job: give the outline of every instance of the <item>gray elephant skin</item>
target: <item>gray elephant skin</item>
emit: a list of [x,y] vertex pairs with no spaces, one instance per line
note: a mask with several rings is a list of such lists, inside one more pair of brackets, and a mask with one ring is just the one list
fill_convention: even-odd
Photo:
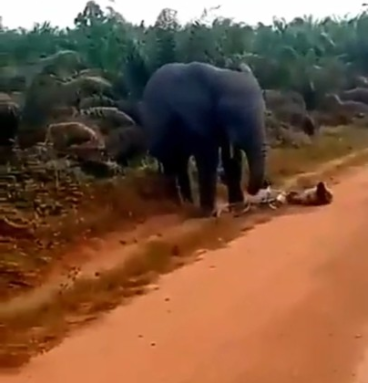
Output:
[[266,144],[265,119],[265,105],[261,89],[257,80],[251,71],[244,72],[219,68],[205,63],[193,62],[188,64],[178,63],[165,64],[153,74],[146,85],[140,107],[141,123],[146,135],[150,154],[163,164],[164,173],[174,189],[178,183],[183,199],[189,202],[193,202],[188,171],[189,157],[194,156],[198,172],[200,205],[204,212],[211,213],[215,210],[217,170],[220,151],[225,174],[229,203],[243,202],[244,198],[241,186],[242,166],[241,150],[245,152],[249,168],[248,194],[255,195],[262,187],[265,180]]

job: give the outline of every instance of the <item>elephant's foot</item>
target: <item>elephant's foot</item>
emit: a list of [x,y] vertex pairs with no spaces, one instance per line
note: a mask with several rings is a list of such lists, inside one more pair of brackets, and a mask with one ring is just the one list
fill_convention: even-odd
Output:
[[221,214],[221,210],[216,207],[211,209],[209,208],[202,208],[204,207],[200,208],[200,213],[199,213],[202,218],[216,218],[220,216]]
[[250,210],[250,204],[246,203],[236,203],[234,204],[225,205],[221,206],[218,206],[212,209],[201,209],[201,213],[202,217],[214,218],[218,218],[224,214],[225,213],[231,213],[235,215],[233,216],[239,216],[246,213],[246,212]]
[[162,181],[164,181],[162,183],[164,194],[167,200],[177,205],[181,205],[181,200],[179,192],[176,184],[176,180],[172,177],[164,177]]
[[235,217],[240,216],[248,212],[251,208],[251,204],[247,201],[241,201],[243,202],[229,203],[228,208],[229,212],[233,213]]
[[196,207],[195,210],[192,215],[195,218],[217,218],[221,216],[224,211],[227,211],[226,207],[216,207],[212,208],[202,207]]
[[174,204],[178,206],[181,206],[182,204],[182,202],[179,195],[176,191],[169,190],[167,193],[167,200]]
[[219,206],[212,209],[206,208],[197,207],[191,211],[191,216],[194,218],[217,218],[221,217],[225,213],[232,213],[236,218],[248,212],[251,208],[251,204],[245,202],[242,203],[237,203]]

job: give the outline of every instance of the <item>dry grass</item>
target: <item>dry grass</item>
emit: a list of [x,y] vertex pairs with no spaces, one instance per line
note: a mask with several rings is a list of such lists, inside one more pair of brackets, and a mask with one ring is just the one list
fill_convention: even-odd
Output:
[[49,300],[26,312],[9,312],[0,318],[0,368],[7,368],[18,367],[29,361],[32,356],[48,350],[56,345],[72,330],[97,318],[99,314],[107,312],[120,304],[126,303],[133,297],[145,293],[157,280],[161,274],[166,273],[191,262],[196,259],[202,252],[223,246],[242,232],[249,230],[257,223],[265,222],[272,217],[266,214],[255,217],[246,224],[229,216],[225,216],[217,220],[197,220],[170,237],[148,241],[139,251],[131,256],[128,261],[119,267],[98,274],[93,278],[78,279],[71,288],[62,289]]
[[367,147],[368,137],[368,130],[364,129],[352,129],[348,127],[342,126],[341,127],[325,128],[321,136],[315,138],[311,144],[298,148],[291,147],[287,148],[279,148],[271,150],[268,165],[270,176],[275,182],[281,181],[282,179],[302,173],[320,164],[335,158],[341,157],[353,152]]
[[[20,293],[40,285],[50,273],[55,273],[57,268],[62,266],[65,254],[71,249],[82,244],[91,238],[100,236],[118,227],[121,231],[130,230],[150,217],[169,213],[178,212],[178,208],[167,201],[166,195],[158,177],[150,173],[138,172],[124,179],[115,179],[109,181],[78,183],[78,201],[70,206],[60,193],[53,195],[48,191],[51,202],[60,201],[64,208],[61,214],[52,214],[42,217],[42,224],[36,224],[30,235],[18,237],[19,230],[12,230],[8,236],[4,237],[0,236],[0,251],[2,255],[0,262],[0,299],[4,301]],[[67,187],[64,194],[68,194]]]
[[[152,283],[156,281],[160,274],[168,272],[197,258],[199,254],[198,249],[208,249],[222,246],[242,232],[251,229],[255,224],[264,222],[273,217],[268,213],[260,213],[248,218],[246,226],[242,218],[236,219],[226,215],[217,220],[197,220],[185,223],[176,232],[158,239],[146,241],[129,259],[125,264],[111,270],[100,273],[93,278],[77,280],[72,287],[60,290],[52,299],[41,303],[30,310],[21,312],[8,312],[0,316],[0,367],[8,368],[20,366],[28,361],[31,356],[49,349],[59,342],[73,329],[96,318],[99,314],[107,311],[128,300],[135,295],[143,294]],[[58,229],[66,243],[77,233],[83,233],[87,238],[91,233],[91,227],[94,236],[102,234],[121,223],[130,224],[140,222],[148,217],[167,211],[174,212],[176,208],[168,204],[156,203],[158,196],[163,197],[162,191],[154,186],[156,182],[147,182],[140,175],[125,181],[124,185],[104,185],[95,187],[96,192],[90,194],[95,202],[93,208],[88,203],[78,211],[79,215],[83,213],[83,219],[77,222],[67,221]],[[368,146],[368,131],[344,128],[329,129],[310,146],[296,149],[292,148],[276,149],[271,151],[269,166],[271,178],[279,183],[289,177],[311,170],[321,163],[355,152]],[[368,154],[349,159],[344,165],[355,165],[367,160]],[[333,168],[323,170],[324,174],[329,176],[344,166],[336,163]],[[24,273],[24,266],[11,257],[9,262]]]

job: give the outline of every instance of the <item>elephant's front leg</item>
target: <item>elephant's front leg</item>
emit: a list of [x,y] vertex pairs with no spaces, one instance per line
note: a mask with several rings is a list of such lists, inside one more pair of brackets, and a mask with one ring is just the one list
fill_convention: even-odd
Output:
[[244,204],[244,196],[241,185],[242,171],[242,153],[240,149],[234,146],[233,153],[231,153],[230,144],[226,144],[221,147],[221,156],[225,175],[225,179],[228,191],[228,201],[229,205],[240,204]]
[[178,165],[178,167],[177,178],[179,187],[183,201],[186,202],[193,203],[193,198],[190,179],[188,169],[189,156],[184,156]]
[[216,193],[217,171],[218,162],[219,158],[218,147],[205,142],[201,145],[198,145],[195,155],[195,159],[198,171],[199,194],[200,200],[200,206],[206,216],[216,214]]

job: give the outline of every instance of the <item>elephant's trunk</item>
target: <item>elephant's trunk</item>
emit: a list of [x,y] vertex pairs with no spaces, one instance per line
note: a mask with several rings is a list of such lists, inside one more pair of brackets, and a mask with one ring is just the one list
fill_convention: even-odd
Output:
[[266,169],[267,144],[265,122],[265,109],[262,101],[253,105],[253,110],[250,106],[245,112],[243,116],[243,128],[238,130],[240,133],[237,140],[240,147],[245,152],[247,159],[249,171],[249,177],[247,190],[249,194],[254,195],[264,186]]
[[265,179],[266,159],[266,155],[267,151],[265,142],[261,143],[257,143],[257,145],[247,145],[247,149],[245,152],[247,158],[249,170],[249,175],[248,186],[247,190],[249,194],[253,195],[257,194],[259,190],[263,187]]

